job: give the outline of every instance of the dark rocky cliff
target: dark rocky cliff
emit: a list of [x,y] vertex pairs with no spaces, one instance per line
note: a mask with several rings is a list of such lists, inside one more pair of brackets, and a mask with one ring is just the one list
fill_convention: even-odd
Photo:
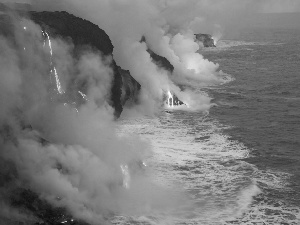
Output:
[[167,70],[172,73],[174,71],[174,67],[166,58],[159,55],[155,53],[150,49],[147,50],[151,57],[154,63],[158,65],[160,67],[165,69],[166,70]]
[[[71,39],[75,46],[75,50],[74,54],[76,55],[78,51],[86,46],[91,47],[101,52],[105,56],[112,55],[114,46],[113,46],[109,37],[105,32],[96,25],[86,20],[77,17],[66,12],[30,12],[30,18],[44,29],[48,30],[52,36],[56,37],[57,36],[67,39]],[[115,116],[119,117],[122,112],[123,107],[130,98],[133,102],[137,103],[139,91],[141,87],[139,83],[131,76],[129,71],[126,71],[119,67],[113,59],[111,65],[114,72],[114,77],[111,92],[111,104],[115,110]],[[172,73],[174,69],[174,67],[166,58],[154,53],[151,49],[147,49],[154,63]],[[141,41],[146,42],[144,36]]]
[[[51,37],[59,37],[63,39],[71,41],[74,45],[73,53],[75,58],[79,55],[81,50],[88,48],[101,52],[105,56],[112,56],[114,46],[109,37],[104,31],[94,24],[86,20],[77,17],[66,12],[31,12],[22,14],[27,16],[36,23],[40,25],[43,30],[48,32]],[[19,209],[38,219],[37,225],[48,225],[65,224],[82,225],[86,223],[74,220],[70,214],[63,208],[56,208],[52,206],[27,187],[20,187],[16,185],[11,186],[15,187],[10,189],[10,195],[6,196],[6,201],[15,208]],[[115,118],[119,117],[122,112],[124,105],[128,102],[134,104],[138,103],[138,97],[141,87],[139,83],[131,76],[129,71],[121,69],[113,59],[110,66],[113,70],[113,81],[110,94],[110,104],[115,110]],[[10,185],[17,179],[17,172],[11,173],[16,170],[13,164],[3,161],[0,156],[0,189],[8,184]],[[13,40],[14,32],[12,31],[13,23],[5,13],[0,16],[0,36],[4,36]],[[172,64],[165,58],[148,49],[149,54],[155,63],[173,73],[174,68]],[[5,129],[0,128],[0,135],[13,139],[9,134],[9,128]],[[0,223],[9,224],[17,224],[12,220],[3,220],[0,214]],[[1,3],[0,5],[0,12],[7,10]],[[48,141],[41,138],[41,145],[46,144]],[[32,129],[30,125],[26,124],[23,129]],[[180,102],[175,98],[175,102]]]
[[[166,70],[167,70],[172,73],[174,70],[174,66],[164,57],[159,55],[154,52],[148,47],[147,51],[150,55],[150,58],[151,56],[153,62],[160,67],[165,69]],[[141,42],[145,42],[147,45],[147,42],[145,36],[143,36],[140,41]]]
[[43,28],[50,30],[52,35],[57,36],[65,38],[71,38],[71,39],[75,46],[82,46],[86,45],[95,48],[105,55],[111,55],[113,51],[113,46],[109,37],[105,32],[96,25],[88,21],[75,16],[66,12],[30,12],[29,16],[32,20],[38,24]]
[[[19,187],[16,183],[18,179],[18,174],[14,164],[3,159],[0,154],[0,202],[5,201],[5,204],[35,218],[35,222],[29,224],[41,225],[54,225],[61,224],[84,225],[87,223],[73,219],[70,213],[64,208],[58,208],[54,207],[35,193],[29,187]],[[113,46],[109,37],[102,29],[90,22],[74,16],[66,12],[31,12],[27,13],[21,12],[21,16],[27,16],[36,23],[40,25],[43,30],[48,32],[51,37],[59,37],[72,42],[74,46],[73,52],[75,59],[83,49],[90,49],[101,52],[105,56],[112,56],[113,50]],[[115,109],[115,118],[119,117],[126,102],[131,99],[136,103],[141,85],[130,75],[129,71],[124,70],[119,67],[113,59],[110,66],[113,71],[113,82],[111,88],[109,104]],[[6,10],[11,10],[0,3],[0,37],[3,36],[13,42],[15,34],[13,30],[15,20],[11,18],[10,13],[6,14]],[[5,138],[13,141],[14,137],[9,126],[5,127],[0,127],[0,135]],[[14,220],[16,218],[7,218],[2,216],[0,211],[0,224],[27,224],[29,223],[18,222]],[[10,185],[9,193],[5,193],[5,197],[1,190]],[[32,129],[30,125],[26,124],[23,129]],[[48,142],[41,137],[41,145]]]
[[[31,12],[30,17],[33,21],[40,25],[43,29],[50,30],[50,34],[54,36],[71,39],[75,47],[74,54],[76,55],[81,49],[86,47],[94,49],[101,52],[105,56],[112,55],[113,51],[113,46],[109,37],[105,32],[96,25],[86,20],[77,17],[73,15],[66,12]],[[113,82],[111,90],[111,104],[115,110],[115,116],[119,117],[123,109],[123,105],[126,101],[121,100],[122,94],[122,90],[123,82],[122,76],[119,71],[119,68],[116,64],[114,60],[112,60],[111,67],[113,69],[114,75]],[[131,80],[135,86],[137,82],[132,78]]]
[[206,47],[216,47],[215,42],[214,44],[214,40],[211,35],[207,34],[203,34],[199,33],[200,34],[195,34],[195,37],[197,41],[202,42],[203,46]]

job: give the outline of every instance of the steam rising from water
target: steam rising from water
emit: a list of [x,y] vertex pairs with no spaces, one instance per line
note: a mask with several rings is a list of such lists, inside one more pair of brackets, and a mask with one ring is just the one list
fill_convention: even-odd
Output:
[[[101,223],[114,212],[142,215],[155,211],[175,210],[177,206],[184,203],[186,199],[179,193],[166,190],[140,174],[145,169],[144,162],[151,154],[150,145],[136,136],[132,137],[126,135],[121,137],[116,134],[113,110],[108,103],[111,87],[113,72],[109,66],[111,58],[102,56],[99,52],[85,51],[76,60],[71,53],[74,46],[59,39],[52,39],[51,34],[29,21],[16,19],[13,24],[14,41],[1,36],[0,41],[0,72],[1,76],[0,89],[0,133],[1,161],[12,162],[12,166],[17,172],[16,177],[10,181],[12,187],[23,186],[32,190],[55,206],[65,207],[76,217],[94,224]],[[210,106],[210,98],[199,90],[195,91],[195,86],[217,85],[223,82],[224,74],[218,70],[218,65],[208,61],[198,53],[199,47],[193,38],[193,31],[188,28],[169,26],[167,17],[162,11],[167,5],[162,7],[159,3],[142,0],[124,1],[88,1],[66,0],[67,10],[92,21],[108,33],[114,46],[113,57],[122,68],[130,71],[131,75],[142,85],[139,108],[152,112],[159,110],[165,93],[172,93],[195,110],[208,110]],[[156,53],[168,59],[174,67],[173,74],[155,65],[147,51],[148,47]],[[86,89],[84,93],[74,84],[87,80]],[[77,93],[89,100],[80,105]],[[140,42],[142,36],[146,36],[147,44]],[[3,199],[7,192],[6,188],[1,193]],[[184,84],[187,88],[183,89],[178,86]],[[66,9],[62,6],[58,5],[59,9]],[[178,33],[173,32],[178,29]]]
[[[71,214],[76,218],[82,219],[93,224],[102,223],[113,212],[133,214],[144,214],[149,211],[162,210],[173,208],[183,201],[181,194],[168,191],[152,183],[139,174],[145,166],[144,160],[152,154],[148,144],[137,137],[120,137],[116,135],[113,114],[113,110],[107,102],[109,98],[113,74],[109,65],[111,58],[105,58],[98,52],[83,52],[76,60],[72,55],[72,43],[67,43],[62,40],[51,38],[49,33],[45,31],[30,21],[16,19],[12,30],[16,34],[13,41],[1,36],[0,44],[1,82],[0,98],[1,102],[0,120],[1,130],[0,142],[1,148],[1,161],[5,163],[12,162],[10,170],[17,170],[17,175],[11,180],[7,180],[12,188],[1,190],[1,198],[10,203],[8,197],[21,184],[24,188],[28,188],[38,193],[40,197],[58,207],[66,207]],[[83,79],[88,80],[86,94],[79,91],[82,97],[89,99],[83,104],[79,104],[75,94],[79,90],[73,85]],[[1,210],[1,217],[8,217],[9,206],[4,205],[6,210]],[[65,94],[64,89],[70,94]]]
[[[53,5],[58,9],[63,9],[81,17],[89,20],[96,24],[106,32],[110,37],[114,46],[114,50],[113,54],[116,61],[123,69],[129,70],[131,74],[142,86],[142,90],[140,99],[141,104],[149,111],[154,111],[161,103],[163,96],[170,90],[178,96],[183,95],[191,95],[203,101],[197,103],[197,108],[209,108],[209,98],[188,91],[178,87],[178,83],[190,86],[196,85],[215,85],[223,82],[224,74],[218,71],[218,65],[211,62],[205,59],[198,53],[199,45],[194,42],[194,31],[189,28],[180,27],[180,31],[177,33],[172,32],[180,25],[168,25],[168,15],[163,13],[163,10],[171,10],[176,8],[169,2],[161,3],[154,1],[143,0],[139,1],[134,0],[130,1],[101,1],[91,0],[83,2],[75,0],[66,0],[61,4]],[[151,58],[147,50],[147,46],[156,53],[168,59],[175,68],[172,74],[153,63]],[[139,42],[143,36],[146,38],[148,44]]]

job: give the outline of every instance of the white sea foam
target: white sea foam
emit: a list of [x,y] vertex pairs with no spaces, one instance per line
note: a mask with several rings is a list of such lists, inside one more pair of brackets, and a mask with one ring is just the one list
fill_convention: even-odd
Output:
[[289,212],[295,212],[289,221],[296,221],[299,216],[299,210],[278,206],[276,210],[280,212],[277,216],[267,216],[271,206],[267,201],[257,201],[253,202],[256,196],[267,198],[258,186],[263,185],[273,188],[285,188],[284,179],[288,176],[272,171],[262,171],[241,159],[249,157],[250,150],[241,143],[230,139],[224,132],[227,127],[211,119],[207,119],[202,114],[174,111],[170,113],[163,112],[161,116],[154,118],[124,119],[119,122],[119,134],[124,135],[129,133],[136,134],[145,139],[150,141],[153,148],[153,156],[147,160],[148,175],[152,181],[163,187],[184,191],[191,200],[189,203],[176,208],[176,212],[167,212],[155,213],[142,217],[128,216],[114,217],[113,224],[228,224],[252,224],[256,221],[260,224],[267,219],[271,221],[284,221],[285,210]]
[[230,48],[234,47],[243,46],[247,48],[245,50],[251,51],[254,50],[250,47],[252,46],[263,45],[278,45],[278,43],[266,42],[254,42],[246,41],[228,40],[219,40],[217,46],[214,48],[202,48],[199,50],[200,52],[215,51],[222,51],[227,50]]

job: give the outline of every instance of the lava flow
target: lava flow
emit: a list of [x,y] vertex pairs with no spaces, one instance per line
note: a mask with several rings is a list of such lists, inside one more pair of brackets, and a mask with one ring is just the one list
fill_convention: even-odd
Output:
[[174,100],[173,96],[170,91],[168,91],[168,95],[167,104],[169,107],[174,107]]
[[172,108],[176,106],[185,105],[187,106],[187,104],[178,99],[178,97],[174,94],[171,93],[171,91],[168,91],[167,94],[167,99],[166,103],[167,107],[171,107]]

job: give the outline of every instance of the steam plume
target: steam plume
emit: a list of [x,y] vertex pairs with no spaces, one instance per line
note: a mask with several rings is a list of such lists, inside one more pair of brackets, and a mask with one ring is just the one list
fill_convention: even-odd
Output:
[[[0,40],[1,86],[0,94],[1,98],[0,124],[1,130],[0,142],[1,148],[0,158],[4,163],[13,162],[8,173],[16,167],[17,176],[11,180],[4,180],[13,186],[12,191],[17,187],[17,183],[21,182],[23,187],[34,191],[53,205],[58,207],[65,207],[77,218],[82,219],[93,224],[103,223],[105,217],[115,212],[141,213],[144,204],[154,208],[170,206],[162,190],[140,177],[135,175],[134,170],[141,170],[142,162],[150,153],[148,145],[137,138],[125,137],[120,137],[116,134],[112,109],[107,102],[112,80],[112,71],[109,65],[111,58],[104,58],[99,52],[85,51],[76,60],[71,54],[73,45],[62,40],[45,37],[40,27],[30,21],[18,18],[13,23],[14,39],[10,40],[2,36]],[[86,88],[87,102],[75,107],[54,91],[55,87],[48,81],[54,64],[57,74],[63,74],[60,81],[63,89],[73,89],[72,83],[83,79],[87,81]],[[133,187],[125,191],[123,182],[129,182],[128,177],[124,177],[124,168],[131,171],[130,181]],[[125,206],[132,203],[132,207]]]
[[[5,182],[14,187],[23,186],[33,190],[53,205],[65,207],[76,217],[94,224],[102,223],[112,212],[141,214],[150,210],[162,210],[177,204],[177,199],[138,174],[124,177],[129,170],[140,169],[142,161],[150,155],[149,145],[135,137],[120,137],[116,134],[113,110],[108,103],[112,78],[112,70],[109,65],[112,59],[94,51],[85,51],[77,59],[71,54],[73,45],[62,40],[44,36],[40,27],[30,21],[12,18],[14,40],[0,35],[0,159],[9,165],[9,172],[17,171],[13,177],[5,178]],[[213,27],[218,27],[222,18],[227,18],[228,10],[211,20],[211,15],[228,8],[228,1],[179,1],[171,0],[157,1],[135,0],[67,0],[63,1],[31,1],[35,9],[65,10],[93,22],[106,31],[110,37],[114,46],[113,59],[124,69],[129,70],[131,74],[142,86],[140,99],[144,107],[155,109],[160,105],[164,94],[171,91],[194,108],[205,110],[210,108],[210,100],[207,96],[188,89],[180,89],[180,83],[191,87],[194,82],[201,86],[222,83],[224,74],[218,69],[218,65],[208,61],[198,53],[199,47],[192,37],[196,29],[202,30],[207,29],[207,24],[212,23]],[[49,75],[51,70],[58,76],[62,90],[76,90],[74,84],[86,79],[86,103],[75,107],[54,91],[53,83],[49,82]],[[240,12],[264,9],[264,3],[255,4],[251,1],[230,0],[235,10]],[[157,66],[152,60],[147,48],[169,60],[174,67],[173,73]],[[8,188],[1,186],[1,198],[5,199],[4,207],[8,209],[5,198]],[[2,210],[0,214],[19,214],[13,210]],[[146,38],[147,43],[140,42],[142,36]],[[131,184],[125,185],[130,180]],[[48,41],[48,45],[43,44]]]

